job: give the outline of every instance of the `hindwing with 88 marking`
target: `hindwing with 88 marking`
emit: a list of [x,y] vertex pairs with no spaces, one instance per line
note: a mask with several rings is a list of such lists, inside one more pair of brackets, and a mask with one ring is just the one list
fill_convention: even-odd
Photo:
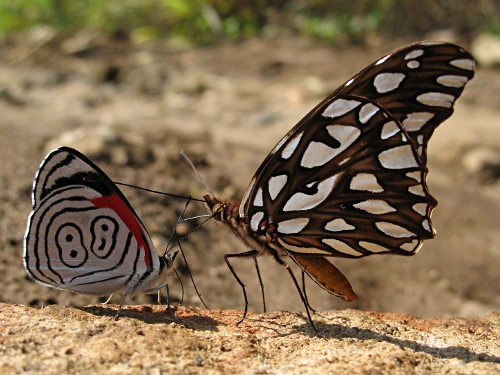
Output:
[[140,292],[147,293],[156,291],[165,286],[166,272],[172,267],[176,252],[159,257],[147,231],[127,200],[114,183],[91,161],[81,153],[68,147],[60,147],[50,152],[40,165],[33,184],[32,199],[33,209],[29,217],[24,242],[24,265],[29,277],[46,286],[83,294],[100,295],[109,295],[120,291],[124,292],[117,315],[126,297]]
[[474,59],[462,48],[449,43],[422,42],[404,47],[386,56],[364,69],[319,104],[294,127],[274,148],[254,174],[240,205],[206,195],[205,199],[216,219],[223,222],[253,250],[244,253],[226,255],[226,261],[240,285],[245,288],[228,263],[228,257],[270,254],[289,271],[297,286],[296,279],[281,258],[289,256],[314,280],[327,291],[349,301],[358,299],[347,280],[325,257],[358,258],[373,254],[387,253],[402,255],[415,255],[425,239],[433,238],[435,233],[430,220],[431,213],[437,202],[429,193],[426,183],[427,142],[438,125],[452,114],[454,103],[474,74]]

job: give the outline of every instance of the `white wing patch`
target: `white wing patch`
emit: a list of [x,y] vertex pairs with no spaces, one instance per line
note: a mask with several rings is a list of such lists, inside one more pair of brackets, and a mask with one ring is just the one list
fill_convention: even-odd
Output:
[[416,100],[421,103],[425,105],[436,107],[440,107],[451,108],[455,99],[453,95],[437,92],[427,92],[417,96]]
[[287,159],[291,157],[295,151],[303,135],[303,131],[293,138],[290,142],[284,149],[282,152],[282,157],[283,159]]
[[385,124],[384,124],[382,128],[381,137],[382,139],[386,139],[391,137],[399,132],[400,130],[395,121],[390,121]]
[[371,103],[367,103],[369,104],[366,104],[360,109],[359,114],[359,121],[364,124],[365,124],[379,111],[379,107],[378,107]]
[[324,238],[326,239],[322,239],[322,242],[326,244],[336,251],[347,254],[356,256],[360,256],[360,253],[356,250],[347,244],[339,240],[334,239],[330,238]]
[[335,149],[321,142],[311,141],[308,146],[302,157],[300,165],[305,168],[312,168],[324,165],[338,155],[340,149]]
[[468,78],[464,76],[450,75],[444,75],[437,78],[437,82],[442,85],[448,87],[462,88],[468,81]]
[[269,193],[272,200],[276,199],[276,198],[286,184],[288,179],[287,175],[277,175],[279,176],[274,176],[270,178],[268,185],[269,189]]
[[378,158],[383,167],[390,169],[400,169],[413,168],[418,167],[418,164],[413,153],[411,145],[405,145],[392,148],[384,151],[379,154]]
[[401,73],[381,73],[376,76],[373,83],[378,93],[386,93],[394,90],[398,88],[406,76],[405,74]]
[[370,173],[359,173],[352,178],[350,185],[350,189],[354,190],[363,191],[367,191],[375,193],[383,192],[384,190],[380,184],[379,184],[375,175]]
[[258,207],[262,207],[263,205],[263,192],[262,188],[259,188],[257,191],[257,192],[254,199],[253,205]]
[[421,56],[424,54],[424,50],[420,49],[417,49],[407,54],[404,58],[406,60],[411,60]]
[[264,217],[264,212],[262,211],[257,211],[252,217],[250,221],[250,225],[252,230],[257,231],[260,223]]
[[362,103],[358,101],[342,99],[337,99],[330,104],[323,112],[322,115],[325,117],[332,118],[339,117],[351,111]]
[[390,251],[390,249],[374,243],[365,241],[359,241],[359,246],[360,246],[367,250],[371,252],[377,253]]
[[474,70],[474,61],[469,59],[457,59],[450,62],[451,65],[465,70],[470,70],[470,71]]
[[296,218],[284,221],[278,223],[278,232],[284,234],[294,234],[298,233],[303,230],[306,225],[308,224],[309,220],[308,218]]
[[356,229],[356,227],[346,222],[345,220],[341,218],[337,218],[327,223],[324,228],[328,231],[335,232],[345,231],[354,230]]
[[418,248],[422,245],[422,241],[416,239],[410,242],[407,242],[401,245],[400,248],[401,249],[405,251],[409,251],[410,252],[414,251],[418,251]]
[[369,200],[362,201],[353,205],[356,208],[367,212],[372,214],[377,215],[383,214],[391,212],[396,212],[397,210],[385,201],[376,199],[371,199]]
[[413,210],[422,216],[426,216],[427,212],[427,204],[425,203],[416,203],[418,204],[414,204],[412,207]]
[[324,250],[316,248],[308,247],[302,247],[291,245],[285,242],[280,238],[278,238],[278,242],[287,250],[298,253],[307,254],[327,255],[331,255],[331,252]]
[[376,222],[375,224],[378,229],[385,234],[391,237],[398,238],[413,237],[416,235],[403,227],[392,223],[386,222]]
[[403,126],[406,131],[419,131],[428,121],[434,117],[434,114],[427,112],[415,112],[413,113],[409,113],[406,118],[402,122]]
[[329,196],[333,189],[336,181],[342,174],[337,174],[319,183],[318,185],[316,194],[310,195],[302,193],[303,192],[296,193],[287,201],[283,208],[284,213],[285,212],[307,210],[314,208],[320,204]]

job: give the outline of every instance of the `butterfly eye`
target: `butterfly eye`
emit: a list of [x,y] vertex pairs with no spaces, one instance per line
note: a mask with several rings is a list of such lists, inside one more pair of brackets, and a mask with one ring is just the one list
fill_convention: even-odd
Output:
[[213,214],[215,219],[218,220],[222,220],[223,208],[222,204],[218,203],[212,207],[212,214]]

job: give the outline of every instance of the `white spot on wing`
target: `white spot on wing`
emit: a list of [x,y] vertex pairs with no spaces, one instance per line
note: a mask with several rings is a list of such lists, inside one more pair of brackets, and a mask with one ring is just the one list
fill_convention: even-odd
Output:
[[397,210],[385,201],[381,200],[369,199],[371,200],[362,201],[353,205],[356,208],[367,212],[373,214],[377,215],[392,212],[396,212]]
[[422,222],[422,226],[426,231],[431,232],[431,229],[429,221],[427,219]]
[[253,215],[250,221],[250,225],[252,230],[257,231],[258,229],[258,227],[264,216],[264,212],[260,211],[259,211]]
[[379,108],[373,104],[372,103],[368,103],[363,106],[360,110],[359,115],[359,121],[364,124],[366,124],[379,110]]
[[348,223],[343,219],[341,218],[337,218],[327,223],[324,228],[328,231],[335,232],[351,230],[356,230],[355,226],[352,225]]
[[356,256],[360,256],[360,253],[350,246],[342,241],[330,238],[324,238],[326,239],[322,239],[322,242],[326,244],[336,251],[347,254]]
[[413,153],[411,145],[405,145],[392,148],[384,151],[379,154],[378,158],[383,167],[390,169],[402,169],[409,168],[418,167],[418,164]]
[[324,250],[316,248],[307,247],[303,247],[291,245],[287,243],[280,238],[278,238],[278,242],[286,249],[293,252],[305,254],[310,254],[327,255],[331,255],[331,252]]
[[470,59],[457,59],[450,62],[451,65],[465,70],[470,70],[470,71],[474,70],[474,61]]
[[407,242],[401,245],[400,248],[401,249],[405,251],[409,251],[410,252],[414,251],[420,247],[422,243],[421,241],[414,239],[416,240],[410,241],[412,242]]
[[302,136],[303,136],[303,132],[301,132],[292,139],[289,143],[283,150],[281,155],[283,159],[287,159],[291,157],[293,154],[299,143]]
[[350,189],[354,190],[365,191],[369,191],[374,193],[383,192],[384,190],[378,182],[376,177],[374,174],[366,173],[359,173],[352,178],[350,185]]
[[423,55],[424,54],[424,50],[420,49],[417,49],[407,54],[404,58],[405,60],[409,60],[414,59]]
[[403,127],[407,131],[419,131],[428,121],[434,117],[434,113],[424,112],[415,112],[413,113],[409,113],[406,118],[402,122]]
[[442,85],[448,87],[454,87],[458,88],[462,87],[467,83],[468,79],[468,78],[464,76],[450,75],[444,75],[437,78],[437,82]]
[[302,157],[300,164],[303,167],[308,168],[312,168],[320,166],[325,164],[334,158],[338,153],[338,149],[332,148],[321,142],[311,141],[308,146]]
[[244,210],[246,203],[253,188],[257,179],[253,178],[250,183],[248,187],[240,204],[239,211],[239,215],[242,219],[244,216]]
[[384,139],[390,138],[392,136],[396,134],[400,131],[400,129],[396,123],[395,121],[390,121],[383,125],[383,126],[381,134],[381,138]]
[[350,79],[350,80],[346,82],[344,86],[346,87],[350,85],[351,85],[354,80],[354,78]]
[[298,233],[308,224],[309,220],[308,218],[296,218],[284,221],[278,223],[278,232],[284,234],[293,234]]
[[421,172],[415,171],[414,172],[410,172],[406,173],[406,176],[415,180],[420,183],[422,181],[421,176]]
[[425,196],[425,193],[423,189],[422,185],[413,185],[415,186],[410,186],[408,189],[409,192],[415,195],[421,196]]
[[414,204],[412,207],[413,210],[422,216],[426,216],[427,212],[427,204],[425,203],[416,203],[418,204]]
[[371,242],[364,241],[360,241],[359,240],[358,245],[371,252],[377,253],[391,251],[387,248],[382,246]]
[[355,108],[361,104],[361,102],[354,100],[337,99],[330,104],[323,112],[322,116],[332,118],[339,117],[351,111]]
[[331,125],[326,127],[329,135],[340,143],[339,148],[333,148],[323,143],[311,141],[302,157],[301,163],[300,165],[306,168],[311,168],[320,166],[325,164],[341,153],[353,143],[354,143],[359,136],[361,132],[358,128],[352,126],[336,125]]
[[336,181],[342,174],[337,174],[319,183],[317,189],[318,189],[316,193],[312,195],[305,194],[300,192],[293,195],[286,203],[283,208],[283,211],[294,211],[307,210],[315,207],[323,202],[329,195],[333,189]]
[[455,100],[455,97],[452,95],[439,92],[427,92],[416,97],[417,101],[425,105],[436,107],[441,107],[450,108]]
[[398,88],[403,80],[407,76],[402,73],[381,73],[376,76],[373,83],[378,93],[384,93],[392,91]]
[[411,69],[415,69],[419,67],[420,66],[420,62],[416,61],[417,60],[412,60],[407,63],[407,67]]
[[391,237],[398,238],[412,237],[416,235],[405,228],[395,224],[387,222],[376,222],[375,224],[378,229],[385,234]]
[[281,191],[286,184],[288,179],[287,175],[277,175],[279,176],[274,176],[269,179],[268,188],[269,186],[269,193],[272,200],[274,200]]
[[253,204],[254,206],[261,207],[263,206],[263,192],[262,188],[259,188],[255,196]]

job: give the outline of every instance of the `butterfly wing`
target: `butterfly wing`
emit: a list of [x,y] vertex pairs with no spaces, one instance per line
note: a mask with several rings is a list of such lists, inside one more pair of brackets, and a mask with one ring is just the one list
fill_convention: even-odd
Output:
[[160,267],[159,258],[146,230],[126,199],[113,182],[93,162],[77,151],[67,147],[61,147],[49,153],[40,166],[33,185],[32,199],[33,209],[29,217],[24,243],[24,265],[27,272],[34,280],[47,286],[85,294],[106,295],[122,290],[134,282],[134,289],[147,285],[148,277],[153,280],[157,277]]
[[473,74],[473,61],[469,54],[459,47],[449,44],[420,43],[408,46],[381,59],[361,72],[318,105],[279,142],[259,168],[247,189],[240,207],[240,217],[246,220],[255,236],[270,223],[274,223],[277,240],[289,253],[352,257],[360,257],[376,253],[391,253],[410,255],[417,251],[424,239],[433,238],[434,232],[429,218],[436,202],[429,193],[426,184],[426,144],[434,129],[452,113],[452,106]]

